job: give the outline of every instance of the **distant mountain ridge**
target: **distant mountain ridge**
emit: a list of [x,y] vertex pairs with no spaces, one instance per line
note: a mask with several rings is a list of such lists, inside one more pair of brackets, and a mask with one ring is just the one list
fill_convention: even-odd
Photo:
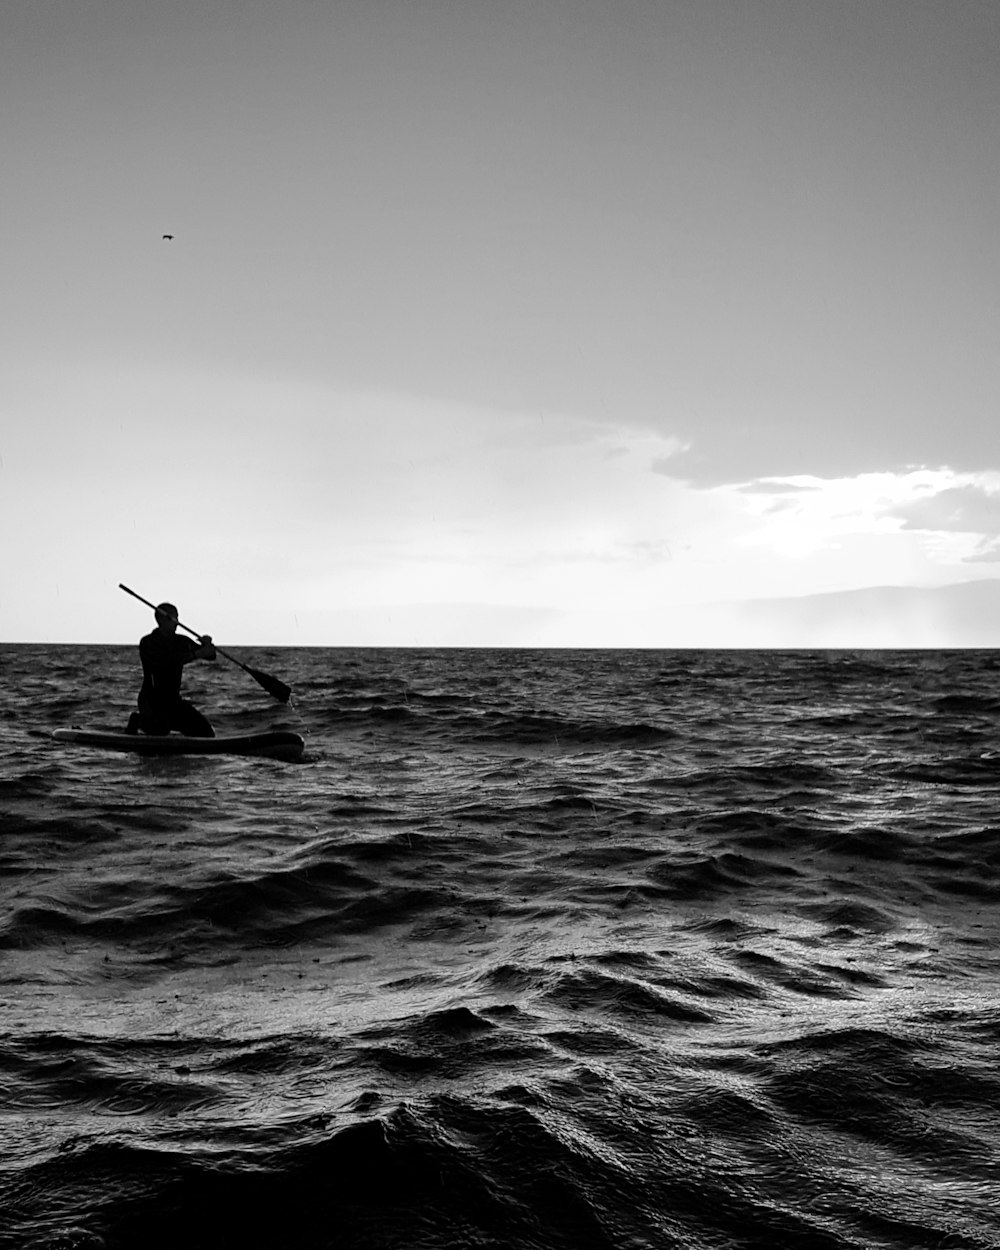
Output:
[[745,640],[740,643],[718,641],[707,645],[726,645],[820,647],[927,647],[1000,648],[1000,579],[985,579],[933,588],[883,586],[794,597],[719,603],[719,624],[729,638],[735,630]]

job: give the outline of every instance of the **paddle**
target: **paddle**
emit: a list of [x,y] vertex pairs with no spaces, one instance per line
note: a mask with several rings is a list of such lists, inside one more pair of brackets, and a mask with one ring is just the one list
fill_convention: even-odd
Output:
[[[280,702],[287,703],[291,696],[291,688],[276,678],[243,663],[213,643],[215,650],[250,675],[259,685]],[[119,588],[157,612],[155,605],[120,582]],[[201,641],[202,637],[199,633],[177,620],[176,625]]]

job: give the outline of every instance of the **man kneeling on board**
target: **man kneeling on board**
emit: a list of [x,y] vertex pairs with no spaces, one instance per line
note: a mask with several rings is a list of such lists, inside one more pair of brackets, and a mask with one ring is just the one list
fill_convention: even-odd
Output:
[[191,737],[215,737],[214,731],[210,723],[194,705],[180,696],[184,664],[199,659],[214,661],[217,655],[210,636],[202,636],[198,643],[177,634],[178,610],[174,604],[160,603],[155,610],[156,628],[140,640],[139,647],[143,671],[143,682],[137,699],[138,711],[131,714],[127,728],[129,734],[165,735],[174,730]]

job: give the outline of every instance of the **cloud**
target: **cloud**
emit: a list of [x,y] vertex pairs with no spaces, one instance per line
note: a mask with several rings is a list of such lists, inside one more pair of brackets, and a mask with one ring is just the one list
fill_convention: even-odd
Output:
[[770,478],[764,478],[740,484],[738,488],[742,493],[749,494],[761,493],[770,495],[798,493],[804,491],[814,491],[820,489],[822,483],[817,479],[811,479],[801,478],[789,480]]
[[974,551],[963,559],[968,563],[987,563],[1000,562],[1000,539],[983,539]]
[[950,487],[915,499],[891,510],[886,514],[897,517],[907,529],[1000,535],[1000,490],[971,483]]
[[901,528],[943,538],[948,535],[978,538],[975,546],[958,556],[961,563],[1000,563],[1000,485],[995,474],[976,474],[973,480],[954,478],[956,483],[937,490],[922,490],[916,497],[887,509],[885,515],[901,523]]
[[676,456],[688,449],[685,445],[677,444],[676,448],[667,455],[654,457],[650,463],[650,468],[653,473],[679,480],[680,476],[676,468]]

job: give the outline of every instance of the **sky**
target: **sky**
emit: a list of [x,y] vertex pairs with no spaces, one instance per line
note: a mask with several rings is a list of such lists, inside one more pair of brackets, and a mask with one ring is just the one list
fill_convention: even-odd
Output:
[[1000,645],[1000,229],[1000,7],[995,0],[164,0],[10,0],[0,13],[0,263],[0,641],[131,642],[152,625],[150,613],[117,587],[179,604],[182,620],[225,645],[748,646],[969,645]]

